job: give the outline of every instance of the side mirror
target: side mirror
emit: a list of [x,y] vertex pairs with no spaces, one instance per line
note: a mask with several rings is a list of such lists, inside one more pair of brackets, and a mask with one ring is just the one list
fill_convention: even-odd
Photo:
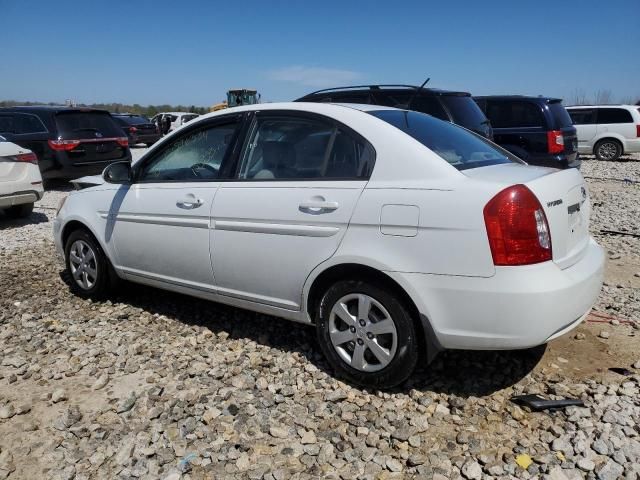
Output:
[[132,182],[132,170],[130,162],[125,161],[123,162],[116,162],[109,165],[103,170],[102,176],[105,182],[113,184],[126,184]]

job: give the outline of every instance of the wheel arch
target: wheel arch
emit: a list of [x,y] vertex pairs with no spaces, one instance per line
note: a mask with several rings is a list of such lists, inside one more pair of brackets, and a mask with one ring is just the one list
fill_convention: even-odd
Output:
[[621,155],[625,154],[625,142],[623,137],[615,133],[611,132],[607,132],[607,133],[598,138],[594,141],[592,151],[595,156],[599,144],[605,141],[613,141],[619,144],[621,149]]
[[396,294],[409,311],[417,332],[421,352],[428,363],[443,349],[434,331],[430,321],[425,313],[421,312],[416,303],[404,287],[380,268],[356,261],[351,260],[326,266],[326,268],[314,271],[315,275],[310,276],[306,285],[303,303],[303,314],[307,316],[311,323],[315,323],[315,313],[324,292],[335,282],[347,278],[356,278],[366,280],[391,291]]
[[109,254],[110,252],[100,238],[89,224],[77,218],[72,218],[65,222],[65,223],[62,227],[60,235],[61,244],[63,251],[66,247],[66,242],[73,231],[80,229],[86,230],[94,239],[98,243],[109,263],[113,266],[113,261]]

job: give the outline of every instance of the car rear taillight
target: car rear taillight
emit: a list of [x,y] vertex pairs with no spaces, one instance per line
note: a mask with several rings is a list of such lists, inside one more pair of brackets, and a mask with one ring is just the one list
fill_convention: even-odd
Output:
[[131,133],[133,133],[137,132],[137,128],[133,126],[132,126],[130,127],[129,128],[129,132]]
[[15,156],[16,160],[19,162],[23,162],[35,164],[37,165],[38,161],[38,160],[37,156],[33,153],[27,153],[23,154],[19,154]]
[[636,133],[638,138],[640,138],[640,125],[636,125]]
[[547,131],[548,153],[553,154],[560,153],[564,151],[564,138],[562,132],[557,130],[553,131]]
[[551,239],[548,222],[542,206],[534,194],[524,185],[519,184],[504,189],[491,199],[484,208],[484,216],[486,228],[494,265],[499,266],[509,266],[533,264],[547,261],[552,259]]
[[121,138],[117,138],[116,141],[120,146],[124,147],[128,147],[128,139],[125,137],[119,137]]
[[51,148],[56,151],[70,151],[77,147],[81,142],[78,140],[48,140],[48,143]]

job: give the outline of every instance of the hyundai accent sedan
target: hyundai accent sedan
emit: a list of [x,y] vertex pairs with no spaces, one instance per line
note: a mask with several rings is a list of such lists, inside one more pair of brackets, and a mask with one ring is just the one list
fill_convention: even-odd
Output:
[[429,362],[441,349],[519,349],[543,344],[573,329],[586,317],[602,286],[604,252],[589,235],[589,196],[581,172],[529,166],[491,142],[463,128],[418,112],[371,105],[293,103],[240,106],[199,117],[156,144],[132,167],[127,161],[108,166],[97,185],[71,193],[60,207],[54,226],[56,247],[68,271],[72,291],[83,297],[104,297],[119,279],[155,286],[315,326],[321,348],[337,374],[354,384],[386,389],[407,379],[418,362]]

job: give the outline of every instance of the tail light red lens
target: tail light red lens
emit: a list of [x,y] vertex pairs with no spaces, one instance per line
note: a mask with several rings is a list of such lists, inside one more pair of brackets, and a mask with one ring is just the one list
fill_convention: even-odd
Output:
[[28,163],[37,164],[38,160],[37,156],[33,153],[26,153],[24,154],[20,154],[16,155],[16,160],[19,162],[24,162]]
[[640,125],[636,125],[636,129],[637,131],[636,133],[638,138],[640,138]]
[[119,145],[123,147],[128,147],[128,139],[125,137],[120,137],[122,138],[117,138],[116,140]]
[[51,148],[56,151],[70,151],[76,148],[80,144],[80,140],[48,140],[48,143]]
[[526,186],[520,184],[506,188],[500,192],[488,202],[484,209],[484,218],[494,265],[499,266],[511,266],[533,264],[552,260],[551,240],[549,226],[543,209],[537,198]]
[[548,152],[552,154],[560,153],[564,151],[564,138],[562,132],[557,130],[555,131],[547,131]]
[[129,128],[129,132],[131,133],[133,133],[137,132],[137,128],[133,126],[132,126],[130,127]]

